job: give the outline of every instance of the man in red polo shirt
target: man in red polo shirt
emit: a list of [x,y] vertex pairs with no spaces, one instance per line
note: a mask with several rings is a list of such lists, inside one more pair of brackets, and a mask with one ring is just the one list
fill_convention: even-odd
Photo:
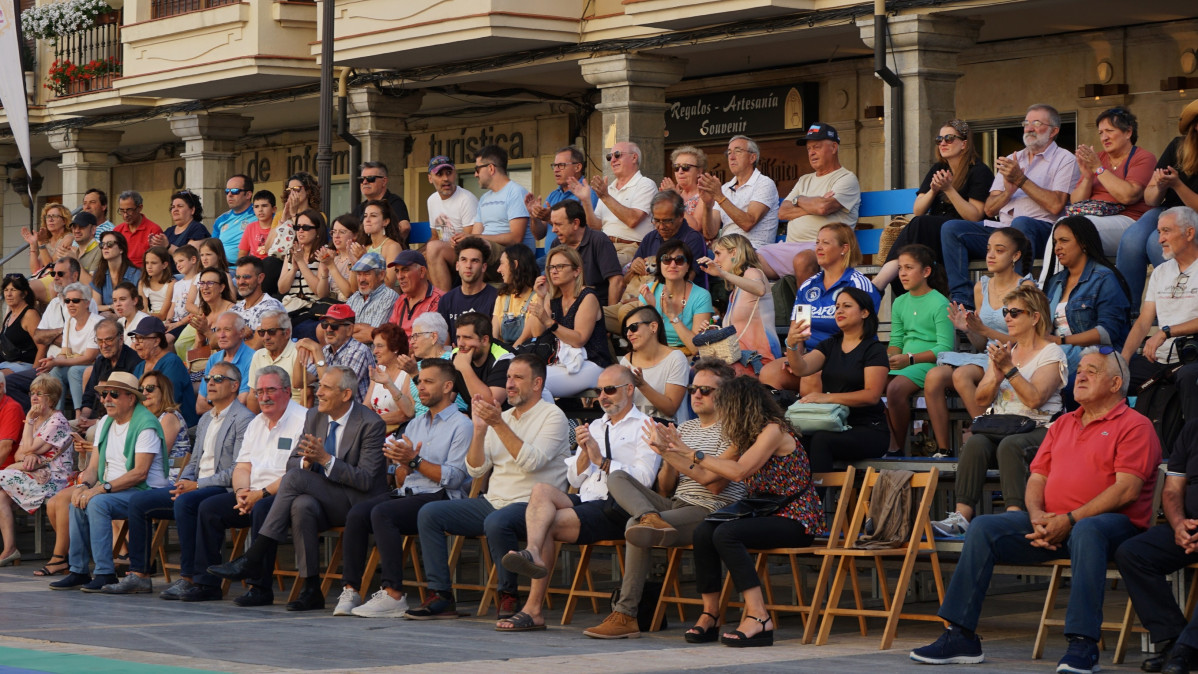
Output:
[[120,193],[118,201],[118,212],[123,221],[115,227],[114,231],[124,236],[128,245],[128,255],[133,265],[140,269],[143,265],[144,254],[151,246],[149,241],[152,236],[164,233],[161,228],[142,214],[143,204],[143,198],[137,191],[130,190]]
[[425,257],[419,251],[403,250],[389,266],[398,268],[396,274],[401,294],[389,321],[399,325],[410,339],[412,328],[412,323],[417,316],[426,312],[437,311],[443,293],[431,284],[428,279],[428,270]]
[[6,393],[6,384],[4,375],[0,372],[0,470],[13,464],[13,458],[22,436],[25,413],[20,404]]

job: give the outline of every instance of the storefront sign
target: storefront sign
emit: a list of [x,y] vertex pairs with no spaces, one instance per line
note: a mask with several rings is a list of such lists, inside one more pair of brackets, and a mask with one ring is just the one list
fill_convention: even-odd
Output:
[[670,107],[666,110],[667,142],[671,144],[722,139],[741,134],[753,137],[795,131],[800,133],[811,123],[817,121],[818,109],[818,85],[814,83],[803,83],[790,86],[779,86],[690,96],[666,101]]
[[[761,155],[758,160],[757,168],[776,183],[780,196],[786,196],[793,187],[800,176],[812,171],[805,148],[796,145],[793,139],[758,142]],[[728,170],[725,154],[726,144],[706,145],[696,143],[695,145],[706,154],[708,164],[707,171],[723,182],[730,180],[732,176]],[[664,175],[673,176],[672,168],[666,165]],[[676,146],[667,146],[667,154],[673,150]]]
[[415,152],[417,162],[426,162],[430,158],[437,155],[446,155],[456,164],[474,164],[478,151],[488,145],[497,145],[507,152],[510,160],[522,159],[528,157],[535,156],[536,122],[523,123],[508,124],[435,131],[426,135],[422,134],[416,136],[415,148],[427,149],[427,156],[422,158]]

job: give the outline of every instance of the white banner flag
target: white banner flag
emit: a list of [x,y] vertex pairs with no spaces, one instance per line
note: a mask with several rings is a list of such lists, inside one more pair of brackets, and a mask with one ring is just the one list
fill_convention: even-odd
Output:
[[30,153],[30,142],[28,112],[24,78],[22,71],[17,31],[17,15],[13,0],[0,0],[0,63],[9,63],[9,66],[0,67],[0,102],[3,106],[9,126],[21,155],[27,175],[32,176]]

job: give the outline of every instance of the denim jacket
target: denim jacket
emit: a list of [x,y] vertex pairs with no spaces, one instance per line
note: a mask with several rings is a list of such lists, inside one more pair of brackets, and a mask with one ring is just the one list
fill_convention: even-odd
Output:
[[[1078,334],[1097,327],[1103,345],[1109,345],[1121,350],[1130,328],[1130,303],[1114,271],[1090,259],[1086,262],[1077,285],[1071,293],[1065,309],[1066,318],[1071,334]],[[1049,310],[1053,312],[1063,293],[1069,273],[1067,269],[1056,273],[1046,282],[1045,293],[1049,300]],[[1070,374],[1075,374],[1082,348],[1067,344],[1064,348],[1068,358]]]

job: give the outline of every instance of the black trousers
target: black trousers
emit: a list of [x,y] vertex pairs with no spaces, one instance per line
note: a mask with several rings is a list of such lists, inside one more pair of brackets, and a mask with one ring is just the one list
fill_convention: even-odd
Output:
[[850,461],[878,458],[884,455],[889,446],[890,438],[889,432],[884,425],[861,425],[842,432],[821,431],[803,436],[803,445],[808,454],[812,472],[831,472],[834,468],[835,460]]
[[[886,261],[897,260],[899,251],[906,245],[915,244],[922,244],[927,246],[934,252],[937,263],[943,264],[941,237],[941,226],[952,218],[944,216],[920,215],[912,218],[908,224],[900,232],[888,252]],[[897,278],[890,284],[895,297],[906,292]]]
[[343,565],[343,585],[360,590],[369,548],[369,536],[372,532],[381,557],[381,586],[399,590],[401,588],[404,568],[403,543],[404,536],[418,535],[417,514],[426,503],[449,499],[443,489],[436,492],[397,497],[389,492],[359,503],[351,508],[346,518],[342,543]]
[[760,586],[760,580],[756,573],[754,562],[747,548],[801,547],[809,545],[813,539],[800,521],[778,516],[747,518],[720,523],[709,521],[702,522],[695,530],[693,540],[697,590],[702,594],[718,593],[722,587],[721,561],[726,566],[738,593]]
[[1188,622],[1178,605],[1166,576],[1198,561],[1198,553],[1187,554],[1175,543],[1173,530],[1167,525],[1157,525],[1123,543],[1116,551],[1115,558],[1138,616],[1149,633],[1153,643],[1174,639],[1187,646],[1198,649],[1198,621],[1192,619]]
[[[205,572],[208,567],[222,563],[221,555],[226,529],[250,527],[251,539],[256,538],[269,513],[275,499],[273,495],[259,500],[251,512],[245,515],[234,509],[236,498],[235,493],[224,493],[205,499],[200,505],[197,517],[197,532],[195,558],[196,568],[203,570],[191,579],[197,584],[219,587],[222,580]],[[246,580],[249,585],[270,591],[275,563],[275,547],[271,546],[270,551],[262,561],[263,576]]]

